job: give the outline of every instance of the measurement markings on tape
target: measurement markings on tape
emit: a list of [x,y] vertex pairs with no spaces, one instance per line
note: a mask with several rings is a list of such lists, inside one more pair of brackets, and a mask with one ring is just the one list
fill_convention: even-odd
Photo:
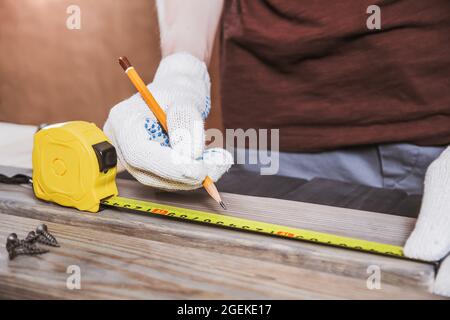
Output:
[[195,210],[187,209],[167,205],[115,196],[100,201],[104,205],[116,207],[175,218],[182,220],[188,220],[196,222],[209,224],[217,226],[272,235],[280,237],[305,241],[362,251],[404,258],[403,247],[336,235],[308,230],[290,227],[246,219]]

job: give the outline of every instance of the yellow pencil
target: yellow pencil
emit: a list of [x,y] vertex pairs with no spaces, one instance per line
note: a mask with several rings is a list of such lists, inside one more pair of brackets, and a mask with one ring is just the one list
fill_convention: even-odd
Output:
[[[168,130],[166,116],[163,110],[159,105],[143,81],[129,61],[126,57],[119,57],[119,63],[124,70],[127,75],[140,94],[163,128],[167,134]],[[226,209],[226,207],[220,196],[220,195],[212,179],[207,175],[203,182],[203,186],[210,196],[216,201],[220,204],[223,209]]]

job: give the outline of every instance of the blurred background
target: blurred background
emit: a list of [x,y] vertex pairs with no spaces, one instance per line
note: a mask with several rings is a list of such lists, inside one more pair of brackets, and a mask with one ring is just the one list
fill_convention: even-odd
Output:
[[[91,121],[102,127],[110,109],[117,103],[133,94],[135,90],[117,62],[118,56],[125,55],[130,59],[146,83],[150,83],[161,58],[160,51],[158,24],[154,0],[1,0],[0,5],[0,50],[2,58],[0,62],[0,121],[34,125],[73,120]],[[210,66],[210,73],[212,80],[212,110],[206,126],[222,129],[219,86],[219,43],[216,39],[213,57]],[[81,10],[81,30],[71,30],[66,27],[66,20],[71,15],[65,11],[71,5],[78,5]]]

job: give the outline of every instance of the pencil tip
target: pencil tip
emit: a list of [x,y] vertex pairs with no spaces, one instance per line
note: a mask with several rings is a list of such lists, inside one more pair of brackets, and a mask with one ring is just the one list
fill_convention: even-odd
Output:
[[224,210],[227,210],[227,208],[223,201],[220,201],[219,203]]

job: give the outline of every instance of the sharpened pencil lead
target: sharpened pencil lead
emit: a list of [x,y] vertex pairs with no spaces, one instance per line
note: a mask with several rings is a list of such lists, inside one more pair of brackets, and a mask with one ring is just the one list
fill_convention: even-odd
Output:
[[220,201],[219,203],[224,210],[227,210],[227,208],[223,201]]

